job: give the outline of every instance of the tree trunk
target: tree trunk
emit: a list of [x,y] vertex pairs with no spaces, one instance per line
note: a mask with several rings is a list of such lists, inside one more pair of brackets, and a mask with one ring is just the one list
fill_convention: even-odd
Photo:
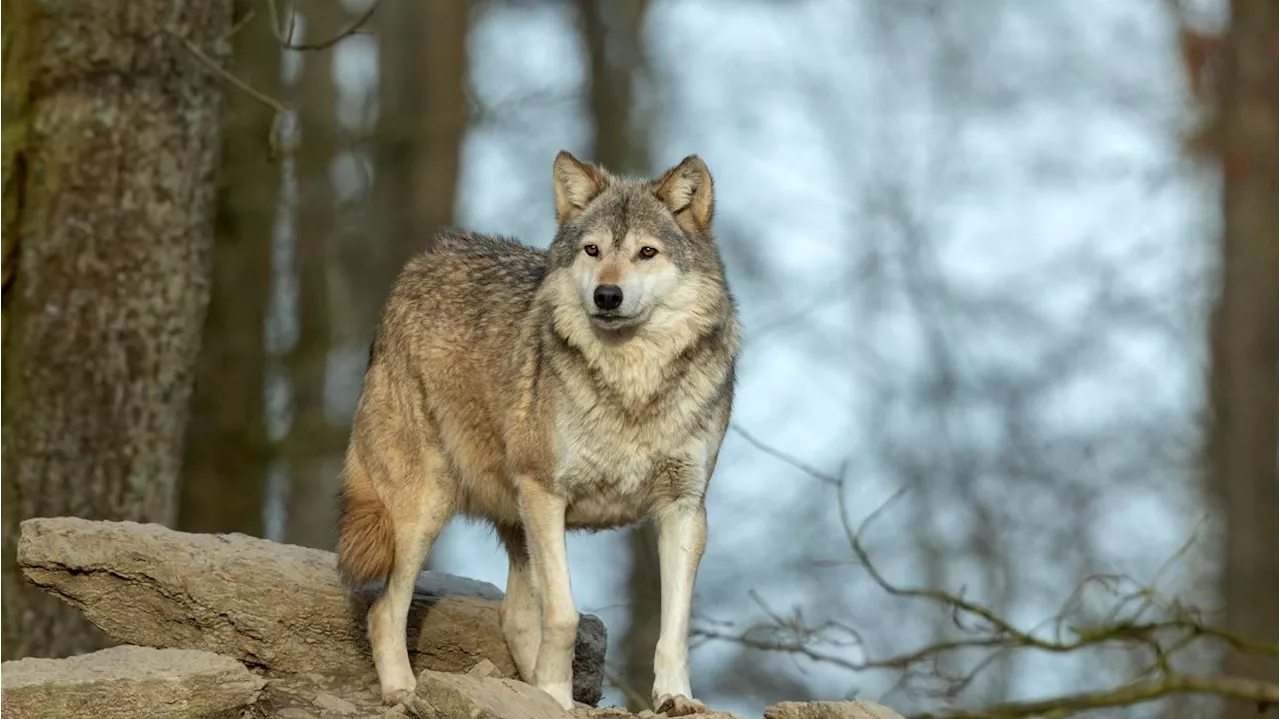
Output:
[[[268,162],[268,141],[275,112],[241,92],[228,95],[223,141],[210,302],[197,366],[191,418],[186,434],[179,527],[191,532],[237,532],[262,536],[262,504],[271,449],[265,429],[265,327],[270,281],[271,248],[279,182],[279,169]],[[263,18],[245,25],[233,38],[230,72],[272,96],[279,96],[281,50],[268,22]],[[247,0],[236,0],[236,17],[243,17],[256,4]]]
[[379,196],[387,223],[378,266],[370,272],[371,290],[388,289],[407,258],[426,248],[436,230],[454,222],[461,151],[469,119],[466,86],[468,66],[467,42],[472,10],[471,3],[451,0],[423,0],[379,9],[382,78],[380,124],[376,136]]
[[[3,351],[8,337],[15,276],[18,272],[18,240],[22,225],[23,181],[26,177],[27,134],[31,115],[31,85],[32,61],[35,57],[36,28],[35,5],[26,0],[0,0],[0,389],[8,385]],[[18,656],[18,640],[22,618],[22,580],[18,573],[18,523],[22,515],[19,510],[18,477],[12,472],[0,472],[0,661]],[[0,391],[0,413],[4,410],[6,394]],[[4,455],[0,455],[0,467],[4,467]]]
[[[1277,642],[1278,568],[1276,507],[1278,498],[1277,453],[1277,299],[1277,103],[1277,3],[1273,0],[1236,0],[1231,3],[1232,18],[1224,43],[1220,104],[1215,134],[1221,153],[1223,180],[1223,220],[1220,295],[1212,322],[1211,402],[1214,422],[1210,439],[1211,485],[1221,503],[1226,534],[1222,581],[1229,631],[1261,641]],[[1232,654],[1225,659],[1225,672],[1274,681],[1276,662]],[[1224,716],[1260,716],[1253,707],[1228,706]]]
[[650,169],[649,145],[645,130],[636,121],[637,95],[636,82],[647,73],[647,60],[641,35],[648,7],[648,0],[629,0],[605,3],[600,0],[578,0],[580,29],[587,51],[589,70],[589,104],[595,135],[593,141],[594,159],[615,172],[632,173],[647,173]]
[[[332,49],[305,54],[298,101],[301,142],[297,150],[298,204],[293,242],[294,274],[298,287],[296,305],[297,341],[283,359],[291,391],[292,406],[290,428],[279,449],[287,468],[289,486],[284,541],[302,546],[330,549],[335,545],[343,436],[333,432],[326,416],[326,375],[333,334],[330,306],[330,256],[336,244],[339,224],[330,166],[340,150]],[[303,9],[308,36],[317,39],[348,21],[340,3],[311,3]]]
[[[16,247],[7,255],[3,313],[4,657],[64,655],[100,646],[106,641],[68,606],[23,585],[13,565],[18,519],[35,516],[66,515],[173,523],[176,517],[178,475],[193,374],[208,296],[222,92],[221,81],[164,28],[180,28],[194,45],[216,58],[218,41],[231,29],[229,0],[174,5],[162,0],[81,0],[40,6],[20,1],[5,6],[6,114],[11,71],[29,77],[19,173],[11,176],[6,146],[4,230],[16,233]],[[10,56],[10,40],[28,43],[23,57]]]

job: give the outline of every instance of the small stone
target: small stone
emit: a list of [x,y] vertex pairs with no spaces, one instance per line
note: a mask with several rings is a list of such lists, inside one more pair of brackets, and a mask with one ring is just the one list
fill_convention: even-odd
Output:
[[354,704],[346,700],[328,693],[318,693],[314,700],[315,704],[329,711],[347,714],[355,714],[358,710]]
[[492,662],[487,659],[482,659],[467,672],[468,675],[479,678],[484,678],[494,676],[500,674],[499,670]]

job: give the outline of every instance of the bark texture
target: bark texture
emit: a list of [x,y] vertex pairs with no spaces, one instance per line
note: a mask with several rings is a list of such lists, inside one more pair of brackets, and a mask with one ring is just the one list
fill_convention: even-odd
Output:
[[[14,280],[18,273],[18,244],[23,197],[23,180],[26,175],[27,129],[31,119],[31,72],[36,40],[35,6],[31,0],[0,0],[0,418],[6,403],[6,365],[4,353],[9,332]],[[18,523],[21,517],[18,502],[18,477],[12,472],[0,472],[0,660],[18,655],[18,639],[22,625],[22,580],[18,573]]]
[[[1226,630],[1255,640],[1275,643],[1278,639],[1276,608],[1278,604],[1277,504],[1280,497],[1277,469],[1277,325],[1280,320],[1277,310],[1277,195],[1280,189],[1277,179],[1277,3],[1272,0],[1233,0],[1230,26],[1225,41],[1216,139],[1220,146],[1223,178],[1223,220],[1220,296],[1212,322],[1211,398],[1214,422],[1210,442],[1211,484],[1220,501],[1226,530],[1222,583],[1227,614]],[[1229,674],[1274,680],[1277,670],[1275,661],[1229,654],[1224,668]],[[1264,716],[1254,706],[1228,705],[1223,716]],[[1274,704],[1265,716],[1277,716]]]
[[[275,112],[242,92],[228,94],[222,141],[211,293],[196,370],[192,414],[186,433],[179,527],[197,532],[239,532],[260,536],[263,530],[262,503],[271,449],[265,425],[266,324],[272,243],[280,175],[279,166],[268,162],[268,141]],[[265,17],[243,26],[232,39],[232,58],[226,67],[238,77],[273,97],[279,97],[281,50]],[[242,17],[258,3],[236,0],[236,17]]]
[[[79,0],[56,3],[16,2],[6,19],[6,45],[12,18],[24,25],[12,31],[30,45],[12,70],[28,76],[16,200],[9,203],[10,173],[6,165],[5,230],[16,244],[6,249],[3,321],[4,657],[64,655],[101,646],[103,639],[73,612],[22,585],[11,562],[20,518],[52,514],[172,522],[175,518],[178,472],[192,376],[207,299],[222,95],[220,80],[163,28],[176,28],[211,57],[220,57],[219,40],[230,30],[230,0],[177,4],[164,0]],[[6,84],[11,69],[6,46]]]

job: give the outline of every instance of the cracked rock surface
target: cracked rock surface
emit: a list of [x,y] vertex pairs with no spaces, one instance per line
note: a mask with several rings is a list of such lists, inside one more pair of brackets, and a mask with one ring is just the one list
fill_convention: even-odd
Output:
[[0,712],[8,719],[55,717],[70,719],[132,719],[138,717],[155,717],[159,719],[238,717],[242,709],[256,702],[265,682],[233,658],[202,651],[120,646],[62,659],[26,658],[0,664]]
[[[352,599],[338,581],[335,553],[246,536],[183,533],[157,525],[61,517],[28,519],[21,524],[17,556],[26,579],[67,601],[118,642],[145,646],[197,649],[220,653],[273,673],[320,674],[345,677],[370,673],[373,667],[363,623],[369,595]],[[415,670],[464,672],[481,660],[491,660],[502,676],[516,677],[515,666],[501,633],[498,601],[503,594],[490,584],[439,573],[422,572],[409,621],[410,660]],[[603,624],[594,616],[582,615],[574,665],[574,697],[593,706],[601,696],[605,635]]]

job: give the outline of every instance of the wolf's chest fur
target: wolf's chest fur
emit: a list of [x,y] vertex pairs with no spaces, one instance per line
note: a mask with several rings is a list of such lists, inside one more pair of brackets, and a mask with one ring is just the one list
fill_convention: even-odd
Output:
[[554,433],[555,485],[568,502],[566,521],[570,526],[600,528],[629,524],[643,518],[655,504],[689,493],[701,493],[703,486],[686,486],[705,482],[706,445],[701,432],[689,433],[687,413],[675,411],[646,422],[634,422],[617,416],[598,405],[584,411],[565,410],[557,413]]

